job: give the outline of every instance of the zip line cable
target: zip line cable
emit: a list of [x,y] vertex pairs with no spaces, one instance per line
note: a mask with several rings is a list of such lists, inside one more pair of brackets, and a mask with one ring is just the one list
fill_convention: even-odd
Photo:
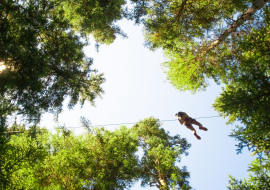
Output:
[[[91,127],[106,126],[120,125],[124,125],[135,124],[139,122],[134,122],[132,123],[123,123],[113,124],[97,125],[90,125]],[[210,116],[206,117],[202,117],[194,118],[195,119],[213,118],[214,117],[222,117],[220,116]],[[81,128],[86,128],[83,126],[80,126],[76,127],[66,127],[61,129],[66,129]],[[4,133],[13,133],[26,132],[24,131],[9,131],[5,132],[1,132]],[[164,122],[172,121],[176,121],[179,119],[174,119],[172,120],[159,120],[157,121]],[[38,129],[41,130],[55,130],[53,129],[47,129],[41,128],[43,129]],[[60,129],[62,128],[57,128]]]

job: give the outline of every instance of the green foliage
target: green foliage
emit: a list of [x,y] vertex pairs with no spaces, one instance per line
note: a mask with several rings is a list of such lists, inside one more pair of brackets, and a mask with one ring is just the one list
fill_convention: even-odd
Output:
[[3,97],[0,97],[0,128],[4,128],[6,123],[6,118],[7,120],[8,115],[10,115],[14,112],[18,110],[17,109],[16,106],[11,104],[11,100],[9,100]]
[[69,98],[69,108],[71,108],[79,102],[82,106],[86,100],[94,104],[94,100],[103,93],[101,85],[105,80],[103,74],[97,74],[95,70],[91,69],[93,63],[93,59],[85,56],[83,49],[87,44],[88,35],[92,34],[98,43],[111,44],[118,34],[126,36],[115,23],[124,17],[122,7],[127,3],[123,0],[113,1],[98,1],[94,0],[80,1],[67,0],[63,1],[43,0],[14,1],[2,0],[0,6],[0,16],[1,20],[0,29],[0,62],[5,66],[4,70],[0,71],[0,83],[1,105],[0,116],[4,118],[11,113],[16,113],[25,115],[31,120],[39,121],[41,113],[45,111],[51,112],[56,114],[62,111],[63,102],[65,98]]
[[[181,91],[189,90],[193,92],[206,89],[209,84],[207,79],[212,79],[218,84],[222,83],[226,85],[220,96],[215,100],[214,107],[222,117],[229,116],[229,123],[240,120],[243,126],[238,127],[232,132],[231,136],[239,140],[238,153],[246,146],[255,153],[269,150],[270,146],[269,139],[269,111],[270,80],[269,75],[270,71],[269,52],[270,41],[269,30],[270,13],[269,10],[269,2],[265,1],[219,1],[203,1],[149,0],[143,7],[147,13],[145,20],[145,34],[146,44],[150,49],[162,48],[168,59],[163,65],[167,74],[168,78],[173,86]],[[250,6],[254,9],[260,8],[251,15],[252,19],[241,21],[242,17],[252,13],[248,13]],[[229,31],[226,29],[236,26]]]
[[230,25],[235,14],[240,14],[245,12],[249,7],[251,1],[215,1],[215,2],[207,0],[201,1],[191,1],[183,0],[179,1],[173,0],[160,0],[162,1],[151,0],[145,8],[148,14],[145,20],[145,33],[146,45],[152,49],[162,48],[169,59],[164,65],[167,70],[169,80],[176,88],[182,90],[180,91],[190,90],[194,92],[205,89],[208,85],[207,78],[212,78],[219,82],[219,76],[224,72],[219,68],[220,64],[213,63],[219,55],[225,45],[230,42],[225,41],[213,51],[208,51],[207,47],[211,45],[216,38],[216,36],[220,36],[229,24]]
[[250,171],[248,179],[240,180],[235,179],[234,177],[230,176],[229,185],[227,186],[229,190],[266,190],[270,188],[270,172],[269,174],[270,166],[270,159],[269,154],[266,154],[261,160],[257,158],[251,164],[248,171]]
[[[1,189],[9,189],[9,187],[16,187],[20,189],[25,182],[26,181],[21,181],[16,178],[21,176],[29,176],[29,188],[32,184],[32,181],[35,180],[31,174],[37,164],[44,161],[45,156],[49,154],[46,150],[44,142],[44,138],[46,138],[46,134],[41,135],[36,138],[31,138],[27,133],[23,133],[18,136],[13,134],[9,140],[6,139],[1,146],[1,161],[1,181],[4,183],[1,183]],[[1,138],[3,138],[3,133],[1,133]],[[35,184],[33,184],[33,189],[35,189]]]
[[5,128],[2,126],[0,126],[0,186],[3,190],[6,187],[9,182],[9,178],[6,176],[6,172],[4,172],[3,167],[4,169],[5,160],[5,156],[7,151],[7,147],[8,139],[4,136]]
[[79,1],[69,0],[61,1],[57,2],[58,7],[57,8],[60,14],[62,11],[65,17],[70,23],[75,30],[83,33],[84,34],[93,34],[94,37],[98,42],[106,44],[111,44],[114,40],[116,38],[116,34],[121,34],[119,35],[126,36],[121,30],[115,23],[116,20],[120,20],[123,18],[122,11],[123,13],[122,7],[126,4],[126,0],[120,0],[110,1],[102,0],[104,1],[90,0],[85,1],[81,0]]
[[[85,187],[96,189],[122,189],[128,187],[136,173],[133,169],[136,164],[136,157],[134,154],[137,148],[137,144],[136,137],[130,133],[129,129],[123,127],[118,131],[110,132],[103,129],[96,129],[95,135],[80,136],[76,137],[74,135],[66,136],[62,136],[59,133],[53,136],[51,142],[51,148],[52,154],[48,157],[40,170],[44,171],[45,182],[43,185],[50,189],[58,188],[61,189],[82,189]],[[56,187],[55,184],[59,184]]]
[[185,139],[181,139],[180,136],[170,136],[164,129],[160,128],[161,124],[157,119],[153,118],[149,118],[144,120],[133,126],[133,129],[137,134],[139,138],[140,144],[143,150],[143,156],[141,157],[139,170],[141,174],[142,186],[150,185],[151,186],[156,186],[160,189],[164,189],[174,188],[186,190],[191,188],[187,179],[189,178],[189,173],[184,166],[182,169],[175,165],[176,162],[180,162],[181,158],[181,154],[187,154],[187,149],[189,149],[191,145]]
[[96,189],[123,189],[130,186],[136,173],[134,169],[137,163],[137,157],[135,153],[137,149],[138,143],[136,136],[130,132],[130,130],[122,126],[120,129],[113,132],[107,131],[103,129],[96,129],[94,134],[83,135],[77,137],[72,134],[64,135],[60,129],[56,135],[44,134],[37,134],[36,139],[30,137],[25,133],[18,135],[12,135],[10,141],[7,143],[8,149],[5,156],[3,171],[5,171],[5,178],[10,178],[10,184],[4,189],[37,189],[41,188],[46,189],[83,189],[87,188]]
[[269,45],[270,39],[269,32],[269,19],[266,28],[258,30],[254,29],[251,35],[244,36],[243,41],[239,43],[237,53],[231,55],[231,64],[227,66],[228,71],[225,75],[227,84],[220,96],[218,97],[213,105],[215,109],[219,112],[221,116],[228,116],[229,120],[228,123],[232,123],[235,121],[240,121],[244,125],[233,130],[231,136],[239,140],[238,151],[241,151],[243,147],[247,146],[256,153],[269,150],[270,146],[269,140],[270,134],[269,111],[270,98],[269,100],[270,90],[270,76],[269,78],[270,67],[269,62],[270,58]]
[[[190,146],[185,139],[182,139],[178,136],[172,137],[161,128],[157,119],[149,118],[139,122],[134,127],[129,129],[123,126],[113,132],[100,128],[93,128],[92,132],[77,136],[62,129],[58,129],[56,134],[51,134],[47,132],[41,133],[36,133],[34,138],[28,130],[23,133],[18,133],[6,136],[5,141],[1,146],[1,157],[0,188],[3,189],[125,189],[130,187],[137,180],[142,179],[144,185],[148,185],[152,186],[154,181],[158,180],[157,184],[165,182],[166,184],[160,186],[156,185],[161,189],[168,189],[169,187],[181,189],[190,189],[187,179],[190,176],[185,167],[181,169],[174,165],[176,161],[180,162],[180,155],[186,152]],[[25,126],[19,126],[14,124],[9,131],[21,128],[22,131]],[[143,148],[144,154],[141,158],[137,154],[139,148]]]
[[229,122],[240,121],[243,126],[239,127],[236,127],[230,135],[240,141],[238,148],[239,153],[246,146],[255,153],[264,151],[268,151],[270,147],[269,138],[270,133],[269,126],[270,126],[269,119],[269,88],[270,84],[265,78],[261,78],[262,84],[258,83],[260,80],[254,80],[251,77],[247,86],[227,86],[216,100],[214,105],[215,109],[219,112],[221,116],[229,116]]

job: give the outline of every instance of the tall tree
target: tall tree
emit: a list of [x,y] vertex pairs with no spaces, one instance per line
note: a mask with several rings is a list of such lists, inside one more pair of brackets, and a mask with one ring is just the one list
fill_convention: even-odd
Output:
[[243,126],[238,127],[233,131],[231,136],[239,140],[238,151],[241,152],[242,148],[247,146],[256,153],[269,149],[269,136],[270,132],[269,127],[269,95],[270,83],[269,76],[270,70],[269,53],[269,23],[270,19],[269,4],[269,0],[239,1],[221,1],[163,0],[158,1],[150,0],[144,5],[144,9],[147,13],[145,21],[145,31],[146,45],[153,49],[158,48],[162,48],[167,56],[168,60],[164,64],[169,80],[174,86],[182,91],[189,90],[193,92],[205,89],[208,85],[208,79],[213,79],[218,84],[222,83],[226,86],[214,105],[215,109],[223,116],[229,116],[229,123],[236,121],[241,121]]
[[[43,139],[46,133],[42,133],[42,135],[37,135],[36,138],[32,138],[26,133],[15,135],[7,135],[1,131],[0,134],[1,143],[0,150],[1,153],[0,158],[0,182],[1,180],[0,187],[2,189],[10,189],[12,187],[17,189],[23,186],[19,185],[19,180],[14,180],[14,177],[18,177],[21,175],[26,175],[29,177],[29,181],[33,181],[33,177],[29,173],[35,166],[37,164],[43,163],[44,159],[48,154],[46,148],[46,144],[42,143],[45,141]],[[37,186],[32,186],[33,190]],[[9,141],[6,136],[10,137]],[[31,183],[29,183],[29,187],[31,187]]]
[[170,0],[153,1],[149,1],[149,6],[144,7],[148,14],[145,20],[145,31],[146,45],[153,49],[158,48],[162,48],[169,59],[164,64],[168,74],[168,78],[176,88],[184,91],[189,90],[194,92],[204,89],[208,84],[207,79],[212,78],[217,82],[221,82],[226,78],[223,74],[229,72],[228,68],[220,61],[225,59],[224,54],[228,52],[233,51],[237,44],[241,38],[237,39],[234,36],[246,34],[252,32],[252,28],[263,28],[265,25],[265,15],[269,14],[268,8],[269,4],[267,0],[247,1],[212,1],[206,0],[202,1],[184,0],[180,1]]
[[31,186],[31,189],[87,189],[124,189],[130,186],[135,179],[138,172],[133,168],[138,164],[135,152],[137,151],[138,141],[135,134],[125,127],[121,127],[120,129],[112,132],[102,129],[95,129],[93,134],[88,133],[85,135],[75,136],[71,133],[65,133],[61,128],[55,136],[48,133],[36,135],[36,139],[32,138],[26,133],[22,133],[18,135],[12,135],[10,140],[7,144],[6,152],[3,156],[1,172],[5,175],[0,180],[7,179],[5,185],[5,189],[27,189]]
[[187,151],[191,145],[184,139],[180,138],[180,136],[170,136],[164,129],[160,128],[161,124],[157,119],[153,118],[149,118],[144,120],[133,126],[133,130],[137,133],[140,142],[140,146],[143,151],[143,155],[140,160],[140,166],[139,171],[141,174],[142,186],[155,186],[160,189],[167,190],[171,188],[174,189],[174,188],[186,190],[191,189],[189,185],[188,179],[190,176],[188,171],[186,167],[181,168],[175,165],[176,163],[181,161],[181,155],[184,154],[188,155]]
[[[188,181],[189,173],[185,168],[180,168],[175,165],[176,161],[180,162],[180,154],[187,154],[187,150],[191,145],[184,139],[182,139],[178,136],[171,136],[161,128],[157,119],[149,118],[140,122],[129,129],[123,126],[114,131],[109,131],[102,128],[94,128],[87,133],[77,136],[60,128],[56,134],[44,133],[37,133],[34,139],[31,137],[32,133],[17,133],[9,136],[9,141],[5,143],[5,149],[0,149],[4,154],[0,156],[1,162],[0,181],[6,183],[0,183],[0,189],[107,189],[125,189],[131,187],[134,182],[141,179],[144,186],[148,185],[151,186],[155,185],[160,189],[176,188],[181,189],[190,189]],[[138,155],[142,148],[145,154],[142,157]]]
[[[92,69],[93,59],[85,56],[83,49],[88,43],[88,35],[92,34],[98,43],[102,43],[109,44],[113,42],[117,34],[126,36],[115,23],[124,17],[123,8],[126,2],[124,0],[110,1],[85,0],[74,1],[66,0],[62,1],[54,0],[34,0],[18,1],[2,0],[0,6],[0,55],[1,69],[0,73],[1,115],[3,122],[5,116],[13,111],[25,115],[31,119],[39,120],[41,114],[45,111],[56,113],[61,112],[64,98],[68,98],[70,109],[79,102],[82,106],[86,100],[93,104],[95,99],[103,93],[101,85],[105,80],[103,74],[97,74],[96,70]],[[2,102],[9,105],[11,106],[2,106]]]
[[244,35],[242,40],[234,52],[227,53],[228,58],[224,64],[228,63],[227,67],[231,69],[224,75],[227,77],[226,82],[227,84],[220,96],[216,100],[213,106],[219,112],[221,116],[229,116],[229,123],[233,123],[235,121],[241,121],[241,126],[236,128],[231,135],[240,141],[239,143],[238,150],[241,151],[243,147],[247,146],[256,153],[269,150],[270,146],[269,140],[270,136],[270,118],[269,114],[270,94],[270,66],[269,62],[270,58],[269,44],[270,46],[269,23],[269,15],[266,19],[266,27],[262,29],[253,29],[252,33],[248,35]]

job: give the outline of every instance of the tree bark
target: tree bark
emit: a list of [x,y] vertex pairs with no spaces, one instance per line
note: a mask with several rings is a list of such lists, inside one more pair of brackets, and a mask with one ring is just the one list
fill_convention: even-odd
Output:
[[231,33],[236,31],[236,29],[242,25],[245,21],[250,20],[251,20],[253,15],[255,14],[257,10],[261,9],[269,0],[255,0],[257,1],[253,2],[251,7],[235,21],[234,21],[232,25],[222,33],[218,39],[213,42],[200,53],[198,57],[202,57],[203,56],[208,52],[217,46],[227,38]]

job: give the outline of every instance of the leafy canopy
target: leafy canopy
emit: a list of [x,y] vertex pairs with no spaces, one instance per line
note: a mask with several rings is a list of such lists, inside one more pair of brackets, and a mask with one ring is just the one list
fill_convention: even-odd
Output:
[[267,17],[266,27],[261,29],[253,29],[252,33],[244,35],[235,52],[228,54],[229,59],[226,60],[234,64],[230,65],[231,69],[227,74],[227,83],[228,83],[213,105],[215,109],[219,112],[221,116],[229,116],[229,123],[233,123],[235,121],[241,121],[241,126],[233,130],[231,136],[239,140],[238,150],[241,151],[243,147],[247,146],[251,150],[257,153],[269,150],[270,146],[269,140],[270,134],[269,126],[270,126],[269,120],[270,88],[270,67],[269,63],[270,57],[269,47],[270,43],[269,28],[269,17]]
[[98,74],[96,70],[92,69],[93,59],[88,57],[84,54],[83,49],[88,43],[88,36],[92,34],[98,43],[109,44],[113,42],[117,34],[126,36],[115,23],[124,17],[124,11],[123,6],[127,3],[123,0],[111,1],[81,0],[77,1],[69,0],[60,1],[56,0],[32,0],[18,1],[2,0],[0,6],[0,15],[1,19],[0,30],[0,61],[1,69],[0,73],[1,115],[3,121],[6,116],[14,112],[25,115],[31,120],[35,120],[39,121],[41,115],[44,111],[48,112],[57,113],[61,112],[64,99],[69,98],[69,108],[71,108],[79,102],[82,106],[86,100],[94,104],[94,100],[103,93],[101,86],[105,79],[102,73]]
[[[134,182],[141,179],[143,186],[149,185],[150,186],[156,185],[160,189],[176,188],[183,189],[191,189],[188,182],[189,174],[186,167],[180,168],[176,166],[176,162],[180,162],[180,154],[187,154],[187,149],[191,146],[188,142],[178,136],[171,136],[160,127],[161,125],[156,118],[148,118],[129,128],[122,126],[117,130],[113,131],[109,131],[102,128],[93,128],[87,133],[76,136],[71,132],[64,129],[58,129],[57,134],[51,134],[45,130],[35,127],[30,130],[23,133],[1,133],[1,138],[4,142],[1,147],[0,164],[1,168],[0,173],[0,189],[7,189],[92,189],[125,189],[131,187]],[[24,126],[19,126],[15,124],[6,132],[17,130],[24,130]],[[144,156],[139,156],[140,148],[144,151]]]
[[168,59],[164,64],[168,77],[174,87],[182,91],[189,90],[193,92],[205,89],[208,85],[207,79],[214,79],[217,83],[226,81],[226,75],[231,69],[228,61],[224,64],[227,58],[227,53],[234,50],[241,38],[233,37],[245,33],[250,33],[252,28],[261,28],[265,26],[265,17],[268,13],[268,8],[269,4],[265,1],[261,0],[255,1],[213,1],[205,0],[201,1],[185,0],[178,1],[174,0],[149,0],[145,7],[147,13],[145,21],[145,33],[146,45],[152,49],[161,48],[163,49]]
[[269,43],[270,39],[269,32],[269,0],[218,1],[168,0],[148,0],[141,6],[146,12],[144,21],[146,45],[151,49],[162,48],[168,60],[163,64],[167,73],[168,78],[173,86],[181,91],[189,90],[193,92],[206,89],[209,84],[207,79],[212,79],[218,84],[223,83],[225,87],[222,92],[213,105],[220,115],[229,117],[229,124],[239,120],[242,124],[232,131],[231,136],[239,140],[238,149],[238,154],[245,146],[256,153],[258,153],[269,150],[269,104],[270,86]]

